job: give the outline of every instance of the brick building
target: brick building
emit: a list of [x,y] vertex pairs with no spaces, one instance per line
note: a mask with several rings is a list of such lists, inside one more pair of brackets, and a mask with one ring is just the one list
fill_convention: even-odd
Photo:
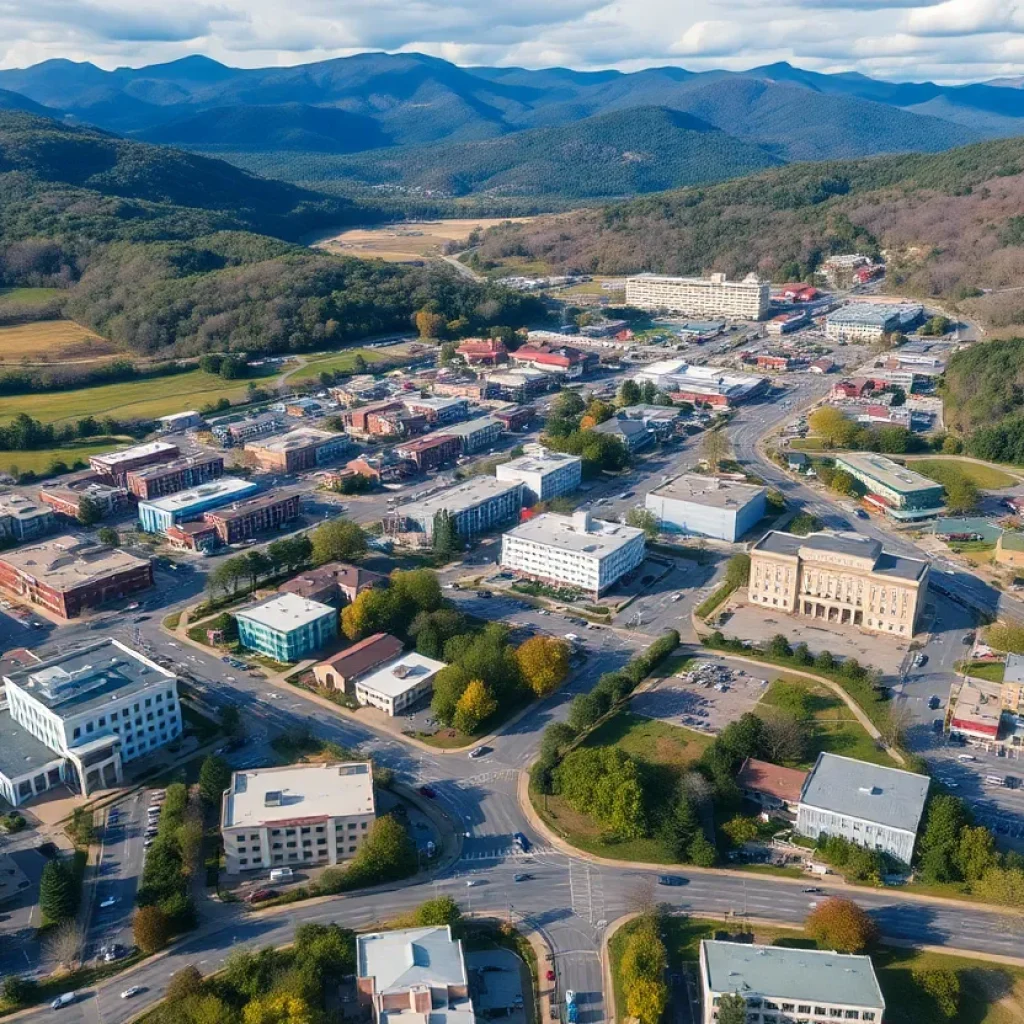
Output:
[[503,424],[505,430],[511,432],[525,429],[532,421],[536,414],[535,407],[528,406],[519,406],[493,411],[491,415]]
[[101,511],[103,517],[114,515],[127,509],[130,504],[127,489],[105,483],[94,473],[89,470],[78,474],[62,478],[57,486],[47,488],[40,491],[38,499],[56,512],[71,518],[78,518],[81,510],[82,499],[85,498]]
[[278,438],[245,443],[245,451],[253,455],[259,467],[267,472],[295,473],[314,468],[336,460],[353,445],[347,435],[311,428],[298,428]]
[[513,367],[519,368],[524,367],[569,378],[579,377],[597,368],[599,361],[598,354],[563,345],[557,346],[541,343],[526,345],[509,354],[509,360]]
[[332,562],[304,572],[278,586],[276,591],[292,593],[304,598],[335,606],[340,605],[343,598],[351,602],[363,591],[375,587],[387,586],[388,582],[387,576],[345,563]]
[[466,361],[470,365],[496,365],[508,359],[508,351],[501,339],[489,338],[469,338],[462,342],[456,350]]
[[213,526],[222,544],[233,544],[297,519],[300,513],[300,496],[298,492],[272,493],[239,502],[232,506],[204,513],[203,520]]
[[408,442],[397,447],[395,451],[400,458],[412,460],[420,471],[425,471],[453,461],[459,456],[461,448],[461,438],[444,434],[435,434]]
[[102,476],[106,482],[125,487],[127,472],[151,465],[169,462],[177,458],[180,453],[179,447],[169,442],[157,441],[119,451],[91,456],[89,462],[93,471]]
[[141,500],[151,500],[197,486],[223,476],[224,461],[222,456],[213,453],[176,460],[171,462],[129,471],[126,475],[126,485],[129,492]]

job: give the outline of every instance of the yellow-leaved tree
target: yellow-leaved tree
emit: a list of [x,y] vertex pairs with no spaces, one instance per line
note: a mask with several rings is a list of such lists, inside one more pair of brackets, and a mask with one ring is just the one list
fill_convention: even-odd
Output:
[[491,716],[497,709],[498,703],[486,685],[479,678],[470,681],[457,703],[453,723],[457,729],[467,734],[473,734],[482,722]]
[[515,656],[524,682],[538,696],[544,696],[552,692],[568,675],[570,653],[568,644],[564,641],[553,637],[538,635],[525,641],[516,649]]

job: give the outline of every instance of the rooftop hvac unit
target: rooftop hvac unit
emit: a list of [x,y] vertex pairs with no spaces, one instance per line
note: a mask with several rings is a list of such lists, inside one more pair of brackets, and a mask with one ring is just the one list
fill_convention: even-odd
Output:
[[282,791],[267,791],[265,794],[265,798],[264,802],[266,807],[279,806],[282,804],[282,799],[283,795]]

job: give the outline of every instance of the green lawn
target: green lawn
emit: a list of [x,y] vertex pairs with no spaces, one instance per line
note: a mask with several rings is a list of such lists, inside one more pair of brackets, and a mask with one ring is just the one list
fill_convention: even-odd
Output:
[[899,767],[875,742],[864,729],[844,702],[827,688],[815,682],[792,676],[783,676],[773,681],[762,697],[757,707],[785,705],[785,695],[788,690],[797,689],[809,692],[813,718],[809,726],[810,736],[804,760],[798,767],[808,769],[813,766],[818,754],[823,751],[891,767]]
[[820,452],[825,450],[824,443],[822,439],[814,437],[801,438],[797,437],[792,439],[789,443],[789,449],[797,451],[805,451]]
[[198,369],[187,373],[71,390],[5,397],[0,405],[0,420],[6,421],[23,412],[43,422],[63,423],[87,416],[111,415],[121,419],[156,417],[217,401],[222,398],[237,400],[246,395],[246,380],[226,380]]
[[908,467],[925,476],[932,478],[934,473],[941,473],[943,467],[951,467],[956,469],[979,488],[985,490],[998,489],[1011,486],[1018,482],[1016,478],[993,466],[978,464],[968,460],[948,458],[949,459],[908,459]]
[[[13,467],[22,473],[31,471],[41,475],[47,473],[51,465],[56,461],[62,461],[70,467],[77,459],[87,462],[91,455],[107,452],[131,442],[128,438],[120,439],[108,438],[104,440],[91,439],[52,448],[27,451],[19,450],[0,450],[0,471],[10,472]],[[5,411],[7,402],[11,400],[6,398],[2,404]]]
[[[919,1024],[940,1019],[913,977],[914,970],[948,970],[957,973],[961,988],[960,1010],[949,1024],[1018,1024],[1024,1017],[1024,969],[987,963],[951,955],[882,946],[873,952],[872,959],[886,1003],[885,1024]],[[667,950],[670,971],[695,970],[698,959],[700,940],[714,937],[717,931],[736,938],[741,927],[734,921],[720,921],[671,915],[663,920],[662,931]],[[620,1022],[626,1019],[620,964],[629,934],[635,926],[631,921],[616,932],[609,944],[616,1008]],[[798,929],[780,929],[754,925],[751,930],[756,943],[810,949],[816,946]]]
[[1001,683],[1004,679],[1005,663],[1001,662],[972,662],[965,666],[967,674],[974,677],[997,683]]
[[52,288],[0,288],[0,305],[43,305],[62,293],[62,289]]
[[369,367],[378,370],[402,365],[412,360],[407,345],[396,345],[372,349],[366,348],[350,348],[309,362],[293,375],[297,378],[304,378],[308,376],[315,376],[322,372],[352,372],[357,355],[362,356]]

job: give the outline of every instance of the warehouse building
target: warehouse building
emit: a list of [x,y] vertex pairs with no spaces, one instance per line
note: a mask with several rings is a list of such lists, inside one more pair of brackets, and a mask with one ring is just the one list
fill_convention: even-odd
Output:
[[816,840],[822,835],[839,836],[859,846],[885,853],[905,864],[910,864],[928,792],[930,780],[928,776],[878,765],[826,752],[821,752],[801,791],[795,831],[800,835]]
[[447,425],[444,429],[447,436],[458,438],[460,443],[462,455],[470,455],[493,446],[499,439],[503,431],[503,426],[500,421],[489,416],[480,417],[458,424]]
[[522,506],[523,487],[522,483],[481,476],[441,491],[426,498],[399,506],[384,518],[384,533],[414,544],[432,544],[435,518],[441,512],[450,515],[457,533],[465,539],[516,519]]
[[662,530],[687,534],[734,542],[755,526],[764,517],[766,510],[766,487],[737,483],[714,477],[691,474],[678,477],[648,492],[646,498],[646,508],[657,517]]
[[204,484],[221,477],[224,469],[223,456],[211,453],[176,460],[167,463],[131,471],[126,474],[127,490],[141,500],[151,500]]
[[201,427],[205,421],[198,411],[191,410],[159,417],[157,421],[164,432],[177,432]]
[[227,874],[284,867],[299,868],[343,863],[353,858],[368,836],[376,816],[371,762],[299,764],[234,772],[222,798],[221,827]]
[[153,585],[152,561],[65,534],[0,553],[0,587],[65,619],[77,617],[83,611],[135,593]]
[[496,467],[496,480],[523,483],[523,500],[529,505],[572,493],[580,486],[582,479],[582,459],[577,456],[545,450],[542,454],[524,455]]
[[700,944],[699,961],[702,995],[702,1024],[716,1024],[720,1000],[727,995],[739,995],[745,1000],[748,1023],[795,1022],[802,1024],[834,1024],[838,1020],[883,1024],[885,1002],[870,957],[812,949],[703,939]]
[[848,473],[868,490],[866,500],[897,521],[913,521],[941,514],[944,503],[944,491],[941,485],[882,455],[874,453],[842,453],[835,456],[835,467]]
[[46,504],[40,504],[23,495],[15,494],[0,495],[0,539],[8,539],[24,542],[44,536],[55,528],[54,510]]
[[660,391],[670,394],[674,400],[708,404],[721,408],[731,408],[765,391],[768,383],[767,378],[744,374],[714,366],[695,366],[682,359],[669,359],[649,364],[631,378],[640,385],[650,382]]
[[295,662],[311,655],[336,638],[338,634],[339,616],[336,608],[286,592],[276,595],[255,605],[233,613],[237,622],[240,642],[244,648],[256,651],[281,663]]
[[298,491],[265,494],[236,503],[229,507],[205,512],[203,516],[204,521],[213,527],[221,544],[234,544],[268,531],[277,529],[298,519],[301,510],[300,495]]
[[194,488],[150,501],[140,501],[138,508],[141,528],[147,532],[162,533],[172,526],[188,520],[200,518],[204,512],[218,508],[254,494],[260,488],[253,482],[232,477],[225,477]]
[[[166,745],[182,735],[182,722],[175,675],[117,640],[105,639],[3,675],[8,708],[0,714],[0,794],[16,806],[39,793],[65,783],[85,797],[124,782],[123,765]],[[25,774],[25,763],[31,764],[32,775]]]
[[578,511],[572,515],[542,514],[506,532],[502,539],[501,566],[529,579],[577,588],[596,599],[622,577],[640,565],[645,556],[645,539],[643,530],[622,524],[592,519],[588,511]]
[[252,454],[259,468],[268,472],[295,473],[311,469],[339,460],[353,444],[345,434],[310,428],[298,428],[278,437],[260,441],[250,441],[245,444],[245,450]]
[[677,277],[645,273],[626,278],[626,305],[650,311],[663,311],[698,317],[723,317],[737,319],[759,320],[765,316],[770,306],[770,283],[751,273],[740,281],[729,281],[725,273],[713,273],[707,278]]
[[851,303],[826,316],[826,337],[836,341],[872,343],[881,340],[884,335],[908,330],[922,318],[924,308],[918,304]]
[[169,462],[177,458],[180,453],[177,446],[169,442],[155,441],[120,451],[90,456],[90,468],[105,478],[106,482],[122,487],[126,487],[126,476],[128,472],[153,464]]

